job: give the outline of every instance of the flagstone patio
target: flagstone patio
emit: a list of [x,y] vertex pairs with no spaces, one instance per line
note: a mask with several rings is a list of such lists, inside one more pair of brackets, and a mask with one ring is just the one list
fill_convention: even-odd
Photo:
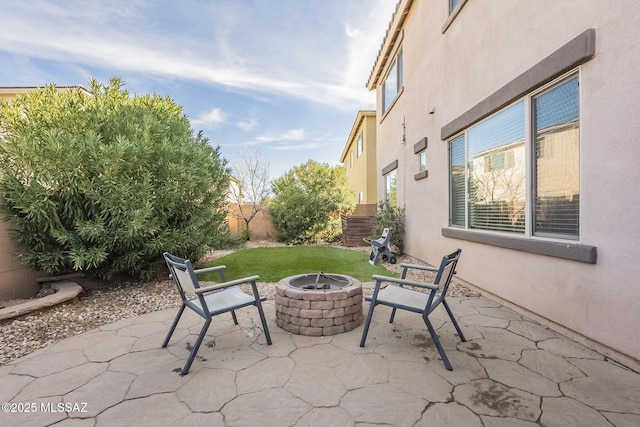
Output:
[[176,311],[165,310],[123,320],[65,340],[0,367],[0,401],[6,402],[0,415],[1,426],[112,426],[116,425],[157,426],[205,425],[210,426],[488,426],[640,426],[640,375],[484,297],[448,299],[469,342],[460,342],[444,310],[438,309],[432,317],[454,369],[447,372],[419,316],[399,312],[393,324],[389,324],[387,307],[377,307],[365,348],[358,347],[362,327],[334,336],[314,337],[289,334],[276,326],[273,300],[264,304],[274,345],[266,345],[256,310],[244,309],[238,313],[239,326],[233,324],[230,316],[217,317],[187,377],[179,374],[202,323],[199,317],[186,312],[167,349],[159,348]]

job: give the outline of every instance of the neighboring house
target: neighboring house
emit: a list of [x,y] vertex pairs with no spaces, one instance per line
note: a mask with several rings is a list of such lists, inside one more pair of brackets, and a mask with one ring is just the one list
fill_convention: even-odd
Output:
[[242,204],[244,201],[244,196],[242,190],[242,184],[239,179],[238,179],[230,175],[229,184],[229,189],[227,195],[227,202],[230,204]]
[[398,205],[406,210],[405,252],[435,265],[443,254],[463,248],[458,277],[513,308],[635,369],[640,368],[640,341],[637,330],[640,319],[640,194],[633,184],[640,180],[640,155],[638,110],[640,93],[640,2],[629,0],[607,2],[576,0],[524,0],[516,1],[460,0],[400,0],[368,81],[368,89],[377,91],[377,162],[379,195],[395,191]]
[[[10,237],[11,224],[4,221],[0,221],[0,301],[33,297],[40,287],[35,280],[42,273],[37,273],[31,270],[22,263],[16,254],[17,250]],[[0,99],[10,102],[18,98],[19,95],[39,88],[37,87],[0,87]],[[79,89],[88,96],[92,96],[92,92],[79,85],[77,86],[57,86],[57,90]],[[0,194],[0,203],[3,203],[2,197]]]
[[372,110],[362,110],[358,113],[340,159],[346,171],[348,181],[356,193],[356,209],[352,215],[356,216],[375,215],[378,201],[377,194],[376,143],[376,112]]
[[[0,87],[0,99],[10,102],[18,98],[19,95],[41,88],[37,86],[26,86],[22,87]],[[80,89],[82,93],[88,96],[93,96],[92,92],[81,85],[77,85],[75,86],[56,86],[56,90],[63,91],[73,89]]]

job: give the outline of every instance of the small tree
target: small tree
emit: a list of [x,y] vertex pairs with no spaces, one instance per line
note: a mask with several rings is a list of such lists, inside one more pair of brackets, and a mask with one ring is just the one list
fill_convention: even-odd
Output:
[[379,238],[382,234],[384,228],[389,228],[390,232],[390,243],[397,256],[404,254],[405,219],[404,210],[395,206],[395,202],[391,202],[383,200],[379,202],[379,203],[375,218],[374,239]]
[[262,155],[259,150],[244,150],[240,156],[240,160],[232,164],[234,175],[238,182],[230,186],[229,198],[236,207],[237,211],[236,216],[244,221],[245,225],[243,236],[244,240],[250,240],[250,232],[249,228],[250,222],[254,219],[257,214],[266,209],[265,203],[271,192],[271,184],[269,180],[269,162]]
[[344,168],[338,166],[333,167],[310,160],[305,163],[292,169],[273,182],[273,198],[270,204],[269,209],[273,225],[278,235],[279,240],[289,243],[314,242],[324,241],[329,242],[339,239],[341,235],[341,225],[340,214],[353,212],[355,205],[355,195],[348,183]]
[[77,90],[61,91],[52,86],[27,93],[12,103],[0,105],[0,187],[4,194],[3,208],[6,219],[14,224],[13,237],[25,263],[33,269],[55,274],[76,270],[98,278],[109,278],[113,273],[124,272],[143,279],[153,275],[164,250],[196,260],[226,232],[226,195],[230,174],[218,150],[211,147],[201,134],[194,135],[181,107],[170,99],[155,95],[131,96],[121,88],[122,82],[114,77],[106,87],[92,80],[93,96],[86,96]]

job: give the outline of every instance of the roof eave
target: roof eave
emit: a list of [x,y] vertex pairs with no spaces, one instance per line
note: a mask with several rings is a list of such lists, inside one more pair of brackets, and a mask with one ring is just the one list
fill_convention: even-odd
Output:
[[369,90],[375,89],[378,81],[392,52],[396,42],[401,32],[404,23],[414,0],[399,0],[380,48],[375,62],[366,85]]
[[340,163],[345,163],[348,152],[355,138],[358,129],[365,118],[371,116],[375,116],[377,111],[373,110],[360,110],[357,115],[348,138],[340,158]]
[[[25,93],[31,91],[44,88],[46,86],[0,86],[0,93],[19,94]],[[61,86],[55,85],[56,90],[71,90],[75,89],[79,90],[84,94],[88,96],[93,96],[93,92],[82,85],[78,84],[73,86]]]

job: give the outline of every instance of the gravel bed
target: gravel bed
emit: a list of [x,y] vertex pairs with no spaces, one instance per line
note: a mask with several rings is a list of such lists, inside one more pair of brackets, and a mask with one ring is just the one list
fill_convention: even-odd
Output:
[[[85,289],[76,300],[44,310],[0,322],[0,366],[39,349],[53,344],[67,337],[79,334],[118,320],[169,308],[178,308],[180,303],[174,286],[169,280],[138,283],[128,282],[97,289]],[[468,289],[460,283],[454,280],[449,290],[449,295],[459,297],[476,297],[480,295]],[[259,292],[269,300],[273,300],[276,283],[259,283]],[[391,271],[400,272],[400,263],[405,262],[417,264],[424,264],[410,257],[400,256],[396,265],[384,264]],[[425,281],[433,280],[433,276],[429,273],[410,274],[409,279]],[[208,262],[233,251],[214,251],[204,261]],[[258,242],[247,245],[249,247],[278,245],[273,243]],[[366,246],[352,250],[369,251]],[[370,294],[372,289],[364,289],[364,295]]]

